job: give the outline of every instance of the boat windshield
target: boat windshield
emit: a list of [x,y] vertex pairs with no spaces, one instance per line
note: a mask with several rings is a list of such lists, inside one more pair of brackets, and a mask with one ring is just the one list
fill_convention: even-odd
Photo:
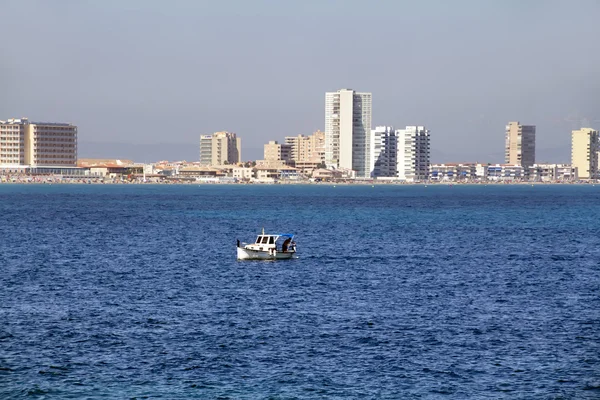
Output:
[[255,243],[260,244],[262,239],[262,236],[258,236]]
[[262,244],[267,244],[269,239],[269,237],[267,236],[263,236],[262,240]]

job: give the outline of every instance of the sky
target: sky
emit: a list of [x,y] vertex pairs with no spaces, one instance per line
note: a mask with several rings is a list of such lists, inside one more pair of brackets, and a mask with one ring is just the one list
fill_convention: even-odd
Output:
[[324,129],[325,92],[346,88],[373,93],[373,126],[425,125],[431,132],[432,162],[504,162],[504,127],[509,120],[537,126],[537,162],[570,162],[570,131],[585,125],[600,129],[600,0],[554,1],[426,0],[422,1],[382,0],[214,0],[0,0],[3,18],[0,23],[0,83],[4,91],[0,99],[0,119],[25,116],[34,121],[70,122],[78,126],[79,157],[126,158],[141,162],[164,160],[199,160],[199,135],[224,130],[235,132],[242,138],[242,159],[261,159],[264,142]]

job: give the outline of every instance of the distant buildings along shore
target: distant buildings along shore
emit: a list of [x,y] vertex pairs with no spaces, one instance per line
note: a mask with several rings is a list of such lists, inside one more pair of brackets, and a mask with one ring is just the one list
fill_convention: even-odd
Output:
[[540,163],[536,159],[536,126],[513,121],[507,123],[504,131],[505,141],[504,164],[496,164],[488,162],[460,163],[431,163],[431,133],[424,125],[408,125],[399,130],[392,125],[378,125],[372,130],[373,95],[368,92],[357,92],[350,88],[325,93],[324,131],[318,130],[309,135],[285,136],[284,142],[269,140],[264,146],[263,159],[243,162],[241,151],[241,139],[236,133],[225,131],[199,135],[199,161],[160,162],[149,165],[110,159],[77,160],[77,126],[65,123],[30,122],[27,118],[0,120],[0,173],[51,174],[82,176],[109,176],[146,177],[177,179],[221,179],[238,181],[317,180],[376,180],[405,182],[506,181],[571,181],[600,179],[598,165],[600,140],[598,130],[587,127],[571,131],[571,164]]

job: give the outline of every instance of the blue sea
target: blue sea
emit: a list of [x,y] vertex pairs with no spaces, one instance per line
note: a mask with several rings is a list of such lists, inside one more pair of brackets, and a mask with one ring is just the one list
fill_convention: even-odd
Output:
[[[600,399],[600,185],[349,186],[341,185],[186,185],[0,185],[0,399]],[[295,232],[299,258],[282,262],[235,261],[235,240],[250,241],[264,228],[266,232]]]

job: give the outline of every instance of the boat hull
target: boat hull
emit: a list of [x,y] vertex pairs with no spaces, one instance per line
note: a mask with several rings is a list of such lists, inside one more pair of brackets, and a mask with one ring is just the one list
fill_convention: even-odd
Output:
[[295,255],[295,251],[289,252],[275,252],[274,254],[267,251],[261,251],[246,249],[242,247],[237,247],[237,260],[272,260],[291,259]]

